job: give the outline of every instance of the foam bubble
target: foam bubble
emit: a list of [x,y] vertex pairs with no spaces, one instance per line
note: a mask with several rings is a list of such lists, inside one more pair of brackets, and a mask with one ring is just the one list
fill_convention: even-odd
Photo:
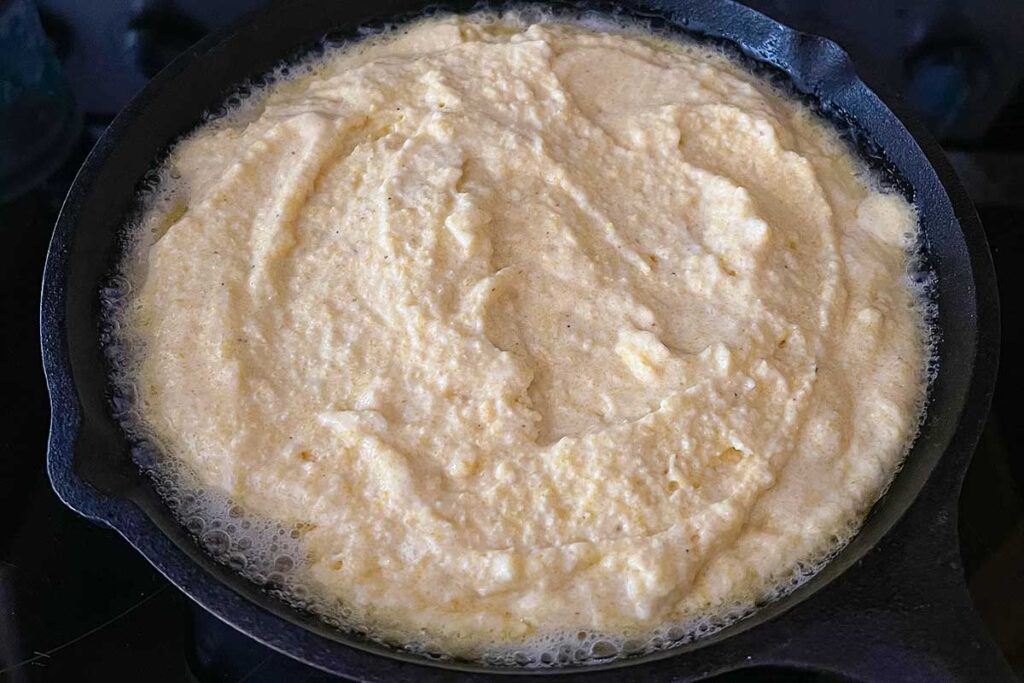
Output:
[[[371,641],[386,642],[386,637],[363,622],[353,610],[330,596],[317,595],[302,579],[307,560],[302,547],[302,530],[255,515],[223,493],[200,486],[196,477],[175,458],[166,456],[170,449],[145,427],[145,406],[140,404],[134,378],[144,347],[131,333],[137,312],[134,296],[145,270],[148,251],[186,198],[189,188],[182,185],[182,177],[164,160],[141,182],[138,217],[127,225],[119,245],[125,259],[100,294],[103,317],[101,340],[115,389],[110,408],[134,442],[131,457],[152,478],[156,490],[186,530],[215,559],[292,606],[319,615],[327,627],[363,633]],[[804,584],[843,549],[859,528],[855,523],[834,538],[820,556],[795,567],[790,575],[777,577],[770,589],[748,601],[732,603],[705,614],[644,633],[548,632],[520,644],[492,643],[481,652],[479,659],[492,666],[537,669],[605,662],[624,657],[636,657],[675,647],[717,632],[750,615],[759,606],[778,600]],[[236,88],[219,108],[203,114],[203,128],[243,126],[258,115],[270,90],[284,81],[315,74],[325,60],[341,49],[358,51],[407,28],[391,23],[361,28],[355,36],[329,36],[307,56],[282,64],[272,71]],[[926,265],[918,234],[906,234],[906,243],[915,245],[907,273],[907,284],[917,296],[912,304],[920,308],[925,327],[922,334],[931,349],[927,374],[929,386],[937,374],[935,321],[938,313],[934,299],[935,277]],[[591,29],[665,35],[653,22],[639,23],[591,12],[563,15],[533,6],[518,13],[520,21],[574,20]],[[451,658],[424,636],[404,643],[402,649],[437,661]],[[696,53],[698,46],[684,44],[679,49]],[[505,15],[489,14],[491,20]]]

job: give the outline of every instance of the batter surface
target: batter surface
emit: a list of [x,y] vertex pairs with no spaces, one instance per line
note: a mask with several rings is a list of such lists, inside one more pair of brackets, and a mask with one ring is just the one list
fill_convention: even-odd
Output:
[[360,48],[335,53],[296,77],[280,82],[237,117],[200,128],[176,148],[167,164],[167,192],[146,217],[130,323],[141,421],[197,478],[253,512],[302,530],[299,574],[312,591],[338,600],[357,622],[399,641],[429,642],[459,654],[586,632],[633,637],[760,598],[850,534],[893,475],[915,432],[925,387],[926,346],[920,308],[908,281],[908,252],[918,235],[914,211],[901,197],[875,189],[847,148],[814,115],[716,53],[631,32],[506,18],[438,18]]

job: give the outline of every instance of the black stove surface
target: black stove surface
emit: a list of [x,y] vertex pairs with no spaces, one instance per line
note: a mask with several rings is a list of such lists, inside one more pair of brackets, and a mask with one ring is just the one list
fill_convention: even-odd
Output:
[[[46,248],[59,205],[79,164],[111,118],[155,72],[193,41],[258,4],[252,0],[82,1],[38,0],[44,27],[63,65],[85,120],[79,141],[58,171],[34,190],[0,205],[0,307],[4,344],[0,359],[0,612],[0,682],[144,679],[148,681],[336,681],[246,638],[192,604],[114,533],[80,518],[56,500],[45,474],[44,462],[49,413],[38,343],[38,293]],[[994,409],[967,477],[960,502],[961,547],[967,581],[979,612],[1015,670],[1024,675],[1024,460],[1014,444],[1024,443],[1024,420],[1019,419],[1015,389],[1024,382],[1024,368],[1015,352],[1022,342],[1019,259],[1024,256],[1024,13],[1015,0],[848,3],[844,0],[752,0],[747,3],[790,25],[836,39],[850,51],[867,82],[902,94],[941,138],[979,208],[998,270],[1003,322],[1003,354]],[[731,674],[718,680],[828,680],[818,673],[760,669]],[[29,0],[0,0],[0,23],[6,8]]]

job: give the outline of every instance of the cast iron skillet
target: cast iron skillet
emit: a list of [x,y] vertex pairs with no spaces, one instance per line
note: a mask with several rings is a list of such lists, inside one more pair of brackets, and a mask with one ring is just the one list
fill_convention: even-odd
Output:
[[[973,208],[936,143],[914,124],[904,124],[858,79],[845,52],[827,40],[795,32],[758,13],[726,0],[636,0],[616,7],[586,0],[572,7],[647,17],[663,28],[735,46],[749,58],[779,72],[847,131],[864,154],[917,203],[924,235],[924,258],[938,280],[931,294],[937,307],[938,365],[924,425],[906,464],[856,537],[826,568],[791,594],[717,634],[652,655],[589,667],[549,671],[549,675],[598,681],[629,678],[685,680],[755,665],[785,665],[829,671],[864,680],[1012,680],[1012,673],[975,614],[964,585],[956,535],[957,493],[988,409],[997,366],[999,321],[995,280],[985,238]],[[131,445],[111,414],[107,370],[100,347],[99,294],[120,254],[119,238],[142,179],[175,138],[199,124],[203,110],[215,110],[238,85],[332,37],[356,35],[356,27],[424,11],[424,3],[408,0],[349,3],[336,0],[290,0],[272,5],[194,46],[154,79],[117,118],[89,156],[68,195],[55,230],[45,270],[41,316],[42,351],[53,411],[47,464],[55,491],[73,510],[116,529],[174,584],[225,622],[280,651],[325,670],[365,680],[475,680],[496,672],[468,662],[432,661],[341,633],[290,607],[208,557],[174,518],[130,456]],[[467,0],[457,0],[444,9],[469,10]]]

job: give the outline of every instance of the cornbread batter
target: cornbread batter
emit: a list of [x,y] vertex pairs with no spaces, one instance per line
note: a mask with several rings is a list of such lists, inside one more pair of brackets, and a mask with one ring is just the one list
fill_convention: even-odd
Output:
[[432,19],[358,49],[335,52],[292,79],[281,81],[235,118],[200,128],[176,148],[167,164],[167,197],[147,215],[130,323],[141,421],[197,478],[253,512],[302,530],[303,561],[294,570],[316,594],[338,599],[356,622],[396,640],[426,642],[459,654],[599,633],[613,643],[760,599],[850,534],[893,475],[915,432],[924,394],[927,349],[921,311],[908,280],[908,254],[918,235],[915,214],[905,199],[877,189],[842,142],[807,110],[707,48],[673,44],[624,29],[597,31],[577,24],[477,17]]

